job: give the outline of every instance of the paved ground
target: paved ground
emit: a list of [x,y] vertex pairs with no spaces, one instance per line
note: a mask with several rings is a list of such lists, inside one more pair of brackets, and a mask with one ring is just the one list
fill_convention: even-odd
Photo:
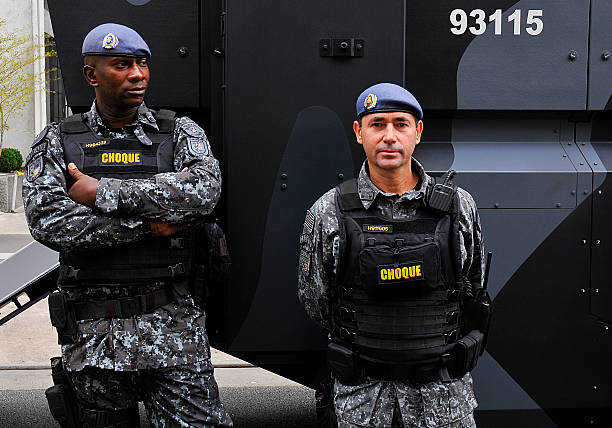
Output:
[[[52,385],[48,359],[60,353],[55,331],[49,320],[46,298],[0,327],[0,426],[15,427],[57,427],[49,414],[43,390]],[[212,360],[215,367],[215,376],[219,385],[222,398],[233,417],[237,427],[267,427],[272,426],[295,427],[315,427],[314,404],[314,392],[310,389],[214,349],[212,349]],[[21,207],[16,213],[0,213],[0,263],[31,241]],[[143,418],[143,427],[147,425]]]

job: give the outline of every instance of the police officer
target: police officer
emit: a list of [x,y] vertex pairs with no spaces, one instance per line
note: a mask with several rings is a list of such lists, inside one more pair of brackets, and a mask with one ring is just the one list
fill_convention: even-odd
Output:
[[189,291],[194,244],[191,230],[213,209],[220,196],[221,180],[218,162],[213,156],[204,130],[187,117],[177,117],[170,110],[151,111],[143,102],[149,79],[150,48],[136,31],[123,25],[108,23],[93,28],[85,37],[82,48],[85,78],[97,96],[89,111],[47,126],[36,138],[26,162],[26,178],[23,191],[27,221],[33,238],[60,253],[59,291],[49,297],[50,315],[62,345],[62,358],[51,360],[55,386],[46,391],[52,415],[64,426],[109,427],[139,426],[137,402],[143,400],[151,426],[232,426],[231,418],[222,404],[213,374],[203,311],[195,305]]
[[366,157],[357,179],[347,181],[326,193],[307,211],[300,243],[299,298],[311,318],[331,333],[327,353],[333,376],[333,404],[339,427],[474,427],[473,410],[477,406],[469,373],[483,349],[482,325],[475,326],[466,313],[476,290],[481,287],[483,278],[483,248],[478,213],[471,195],[452,184],[452,172],[446,174],[441,184],[428,175],[412,154],[423,133],[422,108],[410,92],[394,84],[380,83],[366,89],[358,98],[356,104],[357,118],[353,125],[357,142],[363,146]]

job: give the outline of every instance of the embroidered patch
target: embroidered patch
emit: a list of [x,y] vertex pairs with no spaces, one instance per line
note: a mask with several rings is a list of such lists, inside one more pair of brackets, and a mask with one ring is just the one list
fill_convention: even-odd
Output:
[[187,135],[194,137],[202,137],[205,135],[204,132],[200,126],[193,122],[187,122],[182,128]]
[[391,225],[370,225],[364,224],[363,226],[363,230],[364,232],[373,233],[392,233],[393,231],[393,226]]
[[299,263],[299,267],[303,274],[308,275],[310,270],[310,266],[311,254],[308,253],[304,251],[301,251],[300,254]]
[[188,148],[190,152],[193,156],[202,156],[208,154],[208,149],[204,139],[200,137],[187,137],[188,141]]
[[306,215],[304,222],[303,233],[306,234],[312,234],[313,230],[314,230],[315,218],[314,214],[309,210],[307,210]]
[[33,181],[41,175],[44,169],[44,162],[43,157],[44,156],[40,155],[30,160],[31,161],[27,164],[26,173],[26,179],[31,182]]
[[377,266],[378,274],[378,283],[381,285],[399,283],[424,279],[423,270],[423,262],[421,260],[397,265],[385,265]]
[[46,153],[48,145],[47,141],[44,142],[33,146],[31,151],[27,157],[25,162],[26,166],[33,158],[37,156],[41,156],[45,153]]

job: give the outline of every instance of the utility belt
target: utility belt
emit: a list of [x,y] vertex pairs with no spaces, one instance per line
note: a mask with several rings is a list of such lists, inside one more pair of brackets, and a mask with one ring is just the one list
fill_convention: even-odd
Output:
[[460,378],[475,367],[478,359],[482,352],[485,342],[483,333],[474,329],[457,341],[449,352],[426,361],[404,362],[378,360],[361,354],[333,341],[328,345],[327,354],[327,359],[335,378],[346,384],[359,384],[365,376],[380,380],[388,380],[392,381],[399,380],[413,383],[422,384],[440,380],[444,382],[448,382]]
[[63,291],[57,291],[50,294],[48,300],[51,323],[57,330],[59,344],[65,344],[74,343],[78,338],[77,320],[111,318],[127,318],[132,316],[151,312],[160,307],[168,304],[177,300],[178,295],[173,287],[167,286],[149,293],[115,299],[94,300],[81,302],[77,302],[69,298],[67,293]]

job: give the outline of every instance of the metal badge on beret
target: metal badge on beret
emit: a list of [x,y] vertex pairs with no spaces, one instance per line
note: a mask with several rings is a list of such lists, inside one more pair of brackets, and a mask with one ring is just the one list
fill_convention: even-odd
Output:
[[200,137],[193,137],[189,136],[191,137],[187,137],[188,143],[188,148],[191,154],[195,156],[202,156],[207,154],[208,152],[207,146],[204,139]]
[[113,49],[117,47],[119,42],[118,37],[116,36],[112,33],[108,33],[104,38],[102,44],[103,48],[108,50]]

